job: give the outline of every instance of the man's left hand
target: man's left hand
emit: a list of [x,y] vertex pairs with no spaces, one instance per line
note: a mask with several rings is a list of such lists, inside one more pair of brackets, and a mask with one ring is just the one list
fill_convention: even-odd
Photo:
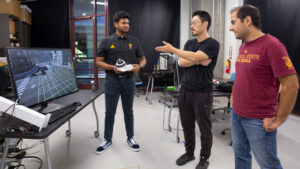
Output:
[[170,44],[164,41],[163,40],[163,44],[166,44],[163,46],[159,46],[155,48],[156,51],[170,53],[174,53],[172,52],[174,48],[171,44]]
[[264,129],[268,132],[270,132],[277,128],[281,125],[281,123],[275,120],[277,119],[273,118],[264,118],[263,121],[263,125]]
[[136,73],[140,70],[140,66],[137,64],[133,64],[133,69],[131,71],[135,73]]

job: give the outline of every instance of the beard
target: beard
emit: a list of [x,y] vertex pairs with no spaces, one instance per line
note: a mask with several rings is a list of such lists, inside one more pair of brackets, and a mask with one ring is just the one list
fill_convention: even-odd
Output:
[[127,28],[123,29],[117,28],[117,29],[119,32],[124,34],[129,32],[129,29],[125,29]]

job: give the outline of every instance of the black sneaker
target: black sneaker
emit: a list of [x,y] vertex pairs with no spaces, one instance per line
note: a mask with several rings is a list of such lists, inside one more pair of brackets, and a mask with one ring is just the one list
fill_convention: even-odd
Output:
[[190,161],[194,160],[195,159],[194,155],[186,152],[186,153],[181,156],[176,160],[176,164],[179,166],[181,166],[185,164]]
[[196,165],[196,169],[207,169],[209,165],[209,163],[208,159],[204,158],[205,157],[200,157],[200,160],[197,166]]
[[137,145],[137,142],[132,138],[128,138],[127,141],[128,145],[132,148],[132,150],[136,152],[140,151],[140,147],[138,143]]
[[108,141],[104,140],[101,144],[96,150],[96,154],[100,154],[107,150],[107,149],[111,147],[112,143],[112,141]]

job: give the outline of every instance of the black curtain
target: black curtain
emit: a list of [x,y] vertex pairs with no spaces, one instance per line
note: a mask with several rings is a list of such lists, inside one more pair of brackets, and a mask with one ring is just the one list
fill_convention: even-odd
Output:
[[109,35],[113,34],[115,30],[113,23],[113,17],[114,13],[121,10],[129,12],[131,16],[130,25],[130,29],[129,34],[139,39],[142,45],[145,55],[147,59],[147,63],[146,67],[141,71],[146,72],[152,72],[154,63],[156,65],[159,53],[154,50],[155,46],[161,45],[163,40],[172,43],[175,47],[179,47],[180,23],[180,0],[109,0],[109,26],[108,24],[109,31]]
[[[300,4],[300,0],[245,0],[244,3],[253,5],[259,8],[261,13],[262,23],[262,29],[264,33],[269,33],[277,38],[284,43],[286,47],[297,72],[298,74],[300,71],[300,14],[299,10]],[[300,96],[298,93],[298,97],[295,108],[295,112],[300,112]]]
[[70,41],[69,18],[69,0],[40,0],[38,1],[27,2],[23,4],[30,6],[28,7],[32,10],[32,14],[31,39],[31,47],[37,47],[60,48],[70,48]]

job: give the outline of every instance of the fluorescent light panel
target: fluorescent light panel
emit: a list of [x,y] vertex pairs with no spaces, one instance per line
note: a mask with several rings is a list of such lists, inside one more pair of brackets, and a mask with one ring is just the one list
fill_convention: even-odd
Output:
[[[107,2],[96,2],[97,5],[104,5],[105,7],[106,3]],[[91,4],[94,4],[94,1],[91,1]]]

